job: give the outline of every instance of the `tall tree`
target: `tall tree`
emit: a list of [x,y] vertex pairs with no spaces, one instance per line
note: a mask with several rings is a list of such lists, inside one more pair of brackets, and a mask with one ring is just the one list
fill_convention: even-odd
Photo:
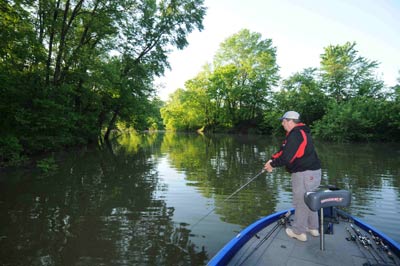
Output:
[[[112,114],[107,126],[106,137],[108,137],[110,131],[115,125],[115,121],[119,115],[122,119],[127,119],[127,116],[122,116],[121,106],[125,106],[120,101],[126,101],[127,96],[136,98],[132,102],[141,102],[149,97],[154,91],[152,84],[153,76],[160,75],[164,72],[165,67],[169,67],[167,56],[170,48],[174,46],[180,49],[184,48],[187,44],[186,35],[196,28],[202,29],[202,20],[206,10],[201,6],[204,1],[200,0],[193,1],[187,0],[181,0],[179,1],[144,1],[140,4],[131,6],[126,12],[132,15],[124,18],[119,28],[121,36],[124,36],[118,47],[118,51],[122,54],[123,67],[120,73],[120,80],[124,80],[123,84],[120,88],[125,91],[126,97],[120,97],[118,101],[111,107]],[[132,16],[136,19],[132,20]]]
[[[168,127],[182,128],[191,129],[194,125],[204,127],[208,130],[230,129],[241,124],[254,124],[262,119],[263,113],[268,100],[271,96],[271,88],[276,85],[279,78],[278,73],[278,67],[276,63],[276,50],[272,45],[272,41],[268,39],[262,40],[260,33],[252,33],[248,30],[242,30],[222,43],[214,58],[213,64],[206,64],[202,72],[196,77],[185,84],[187,90],[178,90],[163,109],[163,118]],[[182,114],[196,114],[190,122],[182,117]]]
[[214,62],[215,73],[218,73],[214,81],[220,83],[224,88],[224,106],[228,109],[231,119],[234,124],[240,121],[246,120],[250,120],[262,115],[262,111],[267,99],[270,95],[272,87],[276,85],[279,79],[278,72],[279,68],[276,62],[276,48],[272,46],[272,39],[262,39],[260,33],[253,33],[246,29],[244,29],[233,35],[222,43],[215,57]]
[[[0,54],[0,77],[6,82],[0,82],[2,97],[0,104],[3,128],[12,136],[13,141],[0,141],[0,143],[15,143],[27,153],[58,149],[62,147],[96,141],[105,126],[106,138],[118,120],[122,120],[138,124],[140,114],[146,111],[146,107],[155,90],[152,84],[154,76],[163,74],[165,68],[169,67],[167,55],[173,47],[183,49],[188,43],[186,37],[193,29],[203,29],[202,21],[206,10],[203,4],[204,0],[127,0],[115,1],[93,0],[45,0],[27,1],[1,1],[0,16],[1,33]],[[2,150],[0,146],[0,161],[3,161]],[[99,73],[109,73],[101,78]]]
[[281,114],[288,110],[297,110],[301,115],[302,121],[308,124],[311,124],[315,121],[319,120],[324,115],[328,99],[320,87],[320,83],[316,68],[309,68],[304,70],[301,72],[297,73],[282,81],[282,89],[274,95],[275,102],[276,106]]
[[325,48],[324,52],[321,56],[321,69],[323,86],[326,93],[332,97],[338,102],[349,99],[353,97],[362,95],[374,97],[379,96],[380,91],[383,87],[383,81],[376,78],[374,72],[379,65],[377,61],[370,60],[358,55],[358,51],[355,49],[356,43],[347,42],[343,45],[331,45]]

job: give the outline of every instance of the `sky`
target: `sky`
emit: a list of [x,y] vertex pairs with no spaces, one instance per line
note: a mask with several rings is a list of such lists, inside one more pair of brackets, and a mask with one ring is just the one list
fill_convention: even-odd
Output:
[[355,48],[360,56],[381,63],[376,71],[377,77],[383,80],[387,86],[395,86],[400,75],[400,0],[232,0],[205,0],[207,12],[203,22],[204,28],[201,32],[197,30],[188,35],[189,45],[182,50],[175,50],[168,56],[171,69],[166,71],[164,76],[156,80],[159,96],[163,101],[168,100],[170,94],[179,88],[184,88],[184,83],[193,78],[202,71],[204,64],[211,63],[221,43],[244,28],[261,34],[263,39],[272,39],[272,44],[277,50],[277,63],[280,68],[279,74],[283,79],[310,67],[320,67],[320,55],[324,52],[324,48],[330,45],[342,45],[348,42],[356,42]]

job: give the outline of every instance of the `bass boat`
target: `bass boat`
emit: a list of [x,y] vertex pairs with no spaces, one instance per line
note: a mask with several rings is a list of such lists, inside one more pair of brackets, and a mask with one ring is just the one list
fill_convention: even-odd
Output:
[[291,224],[294,209],[281,211],[262,218],[244,229],[228,243],[208,262],[207,266],[240,265],[270,265],[274,266],[285,265],[298,265],[302,266],[325,265],[400,265],[400,245],[389,237],[361,220],[340,209],[340,207],[349,206],[351,201],[351,192],[344,190],[336,189],[329,189],[313,192],[308,192],[305,196],[305,202],[311,210],[318,211],[320,224],[319,232],[312,235],[307,234],[307,241],[303,242],[289,237],[284,230]]

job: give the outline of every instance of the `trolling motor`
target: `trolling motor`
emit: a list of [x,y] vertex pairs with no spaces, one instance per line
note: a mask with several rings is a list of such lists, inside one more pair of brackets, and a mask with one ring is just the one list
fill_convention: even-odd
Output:
[[351,202],[351,193],[346,190],[332,190],[328,189],[326,190],[322,190],[314,192],[305,192],[304,198],[306,205],[313,211],[320,211],[320,249],[324,251],[324,213],[323,209],[329,207],[340,207],[349,206]]

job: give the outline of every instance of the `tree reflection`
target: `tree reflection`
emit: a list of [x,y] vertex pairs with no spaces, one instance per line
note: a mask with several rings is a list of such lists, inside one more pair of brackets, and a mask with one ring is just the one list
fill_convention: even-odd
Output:
[[267,182],[264,176],[257,179],[240,193],[231,200],[225,201],[226,198],[244,184],[251,178],[260,172],[266,159],[259,154],[265,150],[265,142],[260,141],[260,137],[249,140],[249,136],[244,136],[237,138],[227,135],[215,135],[211,136],[197,135],[167,134],[164,138],[162,149],[168,152],[172,165],[182,171],[186,171],[187,180],[198,186],[205,197],[213,198],[215,201],[216,213],[220,214],[222,220],[234,224],[246,225],[263,215],[271,214],[275,209],[277,199],[276,194],[278,190],[276,182]]
[[[325,171],[326,183],[334,185],[340,188],[351,190],[353,196],[352,205],[353,214],[363,216],[363,211],[373,204],[383,191],[388,188],[397,190],[397,195],[400,195],[399,186],[399,157],[397,153],[399,149],[398,144],[370,143],[342,143],[338,144],[321,142],[316,144]],[[385,169],[383,174],[381,169]]]
[[[200,247],[190,226],[176,219],[177,211],[159,192],[168,190],[168,184],[160,179],[163,173],[158,172],[158,159],[167,157],[168,165],[180,172],[187,183],[180,188],[194,187],[196,192],[201,193],[199,197],[209,199],[219,222],[223,225],[227,223],[245,226],[262,216],[275,212],[281,201],[290,201],[291,189],[290,176],[282,169],[277,169],[271,174],[263,174],[232,198],[225,199],[259,172],[266,160],[279,146],[279,141],[262,136],[176,134],[171,133],[159,134],[136,133],[118,137],[102,149],[92,149],[69,151],[67,155],[58,156],[59,171],[53,175],[43,176],[31,169],[24,171],[11,171],[0,174],[0,260],[0,265],[204,265],[209,256],[207,246]],[[399,147],[392,145],[352,144],[315,143],[323,166],[324,183],[351,190],[353,196],[352,211],[357,215],[375,211],[374,203],[390,192],[399,200]],[[193,216],[206,214],[193,211]],[[195,236],[203,234],[197,231]]]
[[[189,232],[185,226],[175,225],[172,219],[174,209],[154,195],[160,184],[152,157],[157,156],[161,139],[154,135],[137,135],[123,138],[118,142],[111,143],[111,149],[77,152],[60,163],[60,170],[53,176],[41,177],[37,175],[20,177],[10,177],[1,190],[1,212],[9,214],[1,220],[0,261],[2,265],[177,265],[204,265],[208,254],[203,250],[198,251],[189,238]],[[22,180],[12,184],[14,178]]]

